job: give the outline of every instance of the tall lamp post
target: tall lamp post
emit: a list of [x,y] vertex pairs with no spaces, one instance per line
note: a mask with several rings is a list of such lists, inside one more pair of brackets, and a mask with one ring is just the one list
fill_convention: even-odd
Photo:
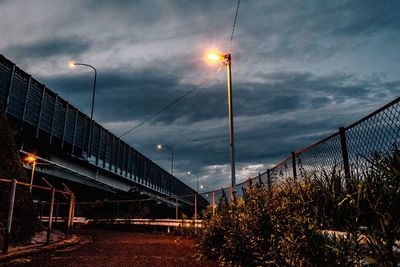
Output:
[[171,155],[171,175],[173,175],[173,169],[174,163],[173,165],[174,160],[173,149],[169,146],[161,144],[158,144],[157,147],[157,149],[162,150],[160,149],[167,148],[169,151],[170,149]]
[[232,95],[231,62],[231,54],[221,54],[211,53],[207,56],[210,61],[217,61],[221,62],[227,66],[227,81],[228,103],[229,124],[230,140],[230,149],[231,171],[231,175],[230,198],[232,202],[234,198],[234,186],[236,185],[235,168],[235,159],[234,136],[233,114],[232,101]]
[[72,68],[76,66],[85,66],[90,68],[94,70],[94,77],[93,90],[91,108],[91,112],[90,119],[91,119],[90,123],[88,149],[88,156],[90,159],[91,155],[92,142],[93,124],[93,116],[95,97],[96,86],[97,76],[97,72],[96,68],[91,65],[83,63],[71,62],[70,65],[71,69]]
[[194,216],[196,221],[197,219],[197,196],[199,192],[199,178],[198,174],[190,171],[188,171],[187,174],[190,175],[195,175],[197,178],[197,186],[195,197],[195,201],[194,206],[195,204],[194,210],[195,208],[195,212]]
[[[172,147],[166,145],[160,144],[158,144],[157,147],[157,149],[162,150],[160,149],[166,148],[170,150],[171,154],[171,174],[173,177],[173,169],[174,163],[173,165],[174,160],[173,151]],[[176,200],[176,219],[178,219],[179,212],[178,209],[179,209],[178,207],[179,205],[177,197],[175,200]],[[173,183],[172,185],[174,188],[174,180],[171,182]]]
[[37,158],[33,155],[30,155],[28,156],[23,160],[27,161],[27,162],[32,164],[32,168],[30,184],[30,192],[32,192],[32,188],[34,176],[36,165]]

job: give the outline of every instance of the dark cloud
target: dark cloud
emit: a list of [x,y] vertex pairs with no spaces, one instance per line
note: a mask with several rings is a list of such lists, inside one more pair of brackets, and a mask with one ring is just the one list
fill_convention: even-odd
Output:
[[46,59],[51,57],[58,56],[67,55],[73,57],[81,54],[87,51],[91,47],[90,43],[87,39],[74,36],[70,36],[68,37],[45,39],[31,43],[27,43],[16,45],[15,44],[11,47],[5,48],[9,53],[16,56],[34,59]]
[[[400,1],[377,1],[370,0],[342,1],[273,1],[242,1],[233,44],[233,94],[238,168],[242,170],[241,175],[247,175],[282,159],[291,152],[311,144],[372,111],[397,96],[400,88],[398,49],[400,38]],[[0,0],[0,14],[3,22],[0,31],[2,38],[1,51],[48,86],[84,112],[90,111],[93,76],[92,71],[83,69],[67,70],[62,68],[68,59],[79,59],[98,67],[98,82],[96,98],[95,118],[116,134],[120,134],[156,112],[195,86],[210,72],[202,60],[203,52],[213,46],[224,51],[229,40],[236,3],[229,1],[77,1],[62,6],[53,1],[43,0],[30,3]],[[168,170],[170,164],[167,153],[155,150],[156,143],[165,143],[174,147],[177,175],[194,185],[194,180],[183,174],[189,169],[198,170],[202,178],[210,174],[210,184],[220,187],[229,183],[229,150],[226,81],[223,73],[147,124],[124,137],[127,142]],[[45,8],[47,12],[37,14]]]

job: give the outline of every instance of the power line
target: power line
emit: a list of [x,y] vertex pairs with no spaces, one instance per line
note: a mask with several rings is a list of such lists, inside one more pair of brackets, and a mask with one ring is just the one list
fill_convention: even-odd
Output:
[[[167,105],[163,108],[146,119],[133,127],[118,137],[120,138],[130,133],[154,118],[171,107],[179,102],[188,95],[190,94],[209,81],[221,70],[221,66],[213,75],[204,80],[184,94]],[[240,3],[240,0],[238,0],[233,24],[232,31],[229,44],[229,52],[230,54],[231,50],[234,34],[235,29],[237,20]]]
[[240,0],[238,0],[237,7],[236,6],[236,11],[234,19],[234,21],[232,29],[231,37],[230,39],[228,53],[232,52],[231,51],[232,45],[234,33],[236,25],[238,14],[240,4]]
[[173,101],[160,110],[155,113],[149,117],[133,127],[118,137],[120,138],[135,130],[146,123],[154,118],[171,107],[179,102],[184,98],[195,91],[196,90],[209,81],[221,70],[221,67],[217,69],[217,70],[214,74],[210,76],[195,86],[184,94]]

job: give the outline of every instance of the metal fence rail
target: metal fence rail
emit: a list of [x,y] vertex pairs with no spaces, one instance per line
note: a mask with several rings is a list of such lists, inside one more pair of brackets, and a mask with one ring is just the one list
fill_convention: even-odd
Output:
[[20,186],[37,190],[42,190],[51,192],[51,198],[49,204],[47,234],[46,239],[46,243],[50,243],[50,234],[52,230],[55,197],[56,193],[61,194],[65,196],[69,196],[69,203],[66,203],[67,207],[68,207],[65,221],[66,225],[66,234],[70,234],[73,225],[75,194],[67,188],[63,190],[57,189],[50,185],[47,187],[45,186],[35,185],[23,182],[16,179],[12,179],[0,178],[0,183],[11,184],[11,186],[5,190],[9,191],[10,198],[9,199],[9,206],[7,214],[7,218],[5,234],[5,239],[3,245],[2,252],[7,253],[9,248],[10,238],[12,228],[12,224],[14,215],[14,207],[16,200],[16,192],[17,186]]
[[[344,177],[364,171],[370,167],[367,159],[371,158],[375,153],[387,153],[394,149],[399,148],[400,142],[400,97],[375,111],[358,121],[346,127],[342,127],[336,133],[309,146],[296,152],[293,152],[284,160],[265,172],[235,186],[235,193],[236,197],[241,197],[243,191],[247,189],[249,184],[261,180],[264,184],[277,183],[290,179],[300,179],[306,175],[318,175],[323,172],[330,173],[334,171],[338,172]],[[224,193],[229,197],[229,188],[224,188],[218,190],[202,193],[202,196],[215,206],[218,200]]]

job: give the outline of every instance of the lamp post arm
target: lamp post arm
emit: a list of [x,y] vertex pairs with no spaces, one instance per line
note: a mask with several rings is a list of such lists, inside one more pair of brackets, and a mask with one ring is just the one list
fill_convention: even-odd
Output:
[[93,126],[93,116],[95,100],[96,87],[97,77],[97,70],[94,66],[84,63],[74,63],[75,66],[85,66],[90,68],[94,70],[94,75],[93,92],[92,97],[91,112],[90,119],[89,146],[88,150],[89,158],[91,155],[92,144]]

